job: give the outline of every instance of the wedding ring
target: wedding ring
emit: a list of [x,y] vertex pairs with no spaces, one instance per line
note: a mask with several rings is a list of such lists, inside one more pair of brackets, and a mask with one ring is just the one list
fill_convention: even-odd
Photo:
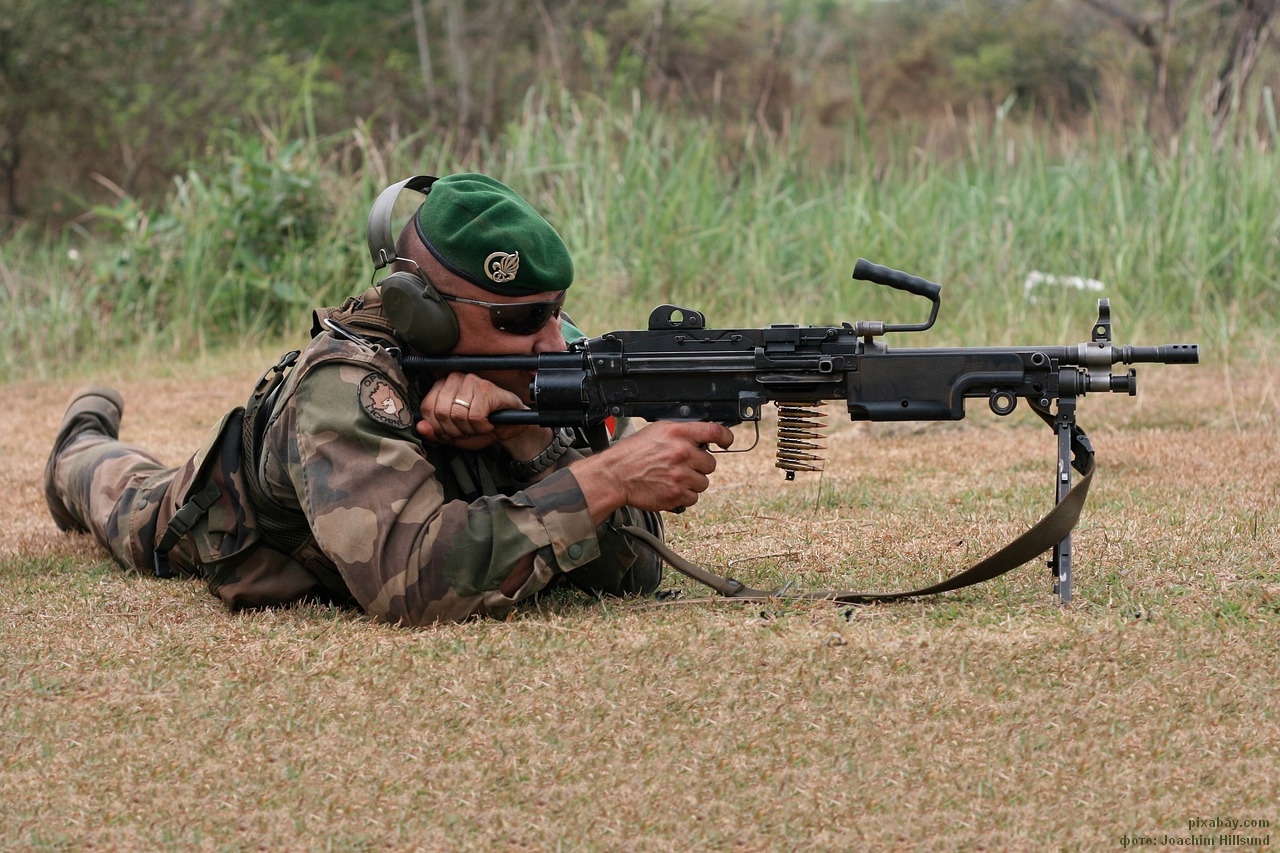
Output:
[[470,402],[460,399],[456,398],[454,401],[455,404],[463,407],[464,408],[469,409],[471,406]]

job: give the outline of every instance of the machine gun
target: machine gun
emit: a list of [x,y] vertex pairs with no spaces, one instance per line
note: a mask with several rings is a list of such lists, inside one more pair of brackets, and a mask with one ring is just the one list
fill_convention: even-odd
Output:
[[[821,470],[825,401],[842,401],[854,421],[934,421],[963,419],[967,399],[984,399],[995,415],[1008,416],[1022,399],[1056,432],[1058,457],[1054,511],[1015,542],[961,574],[929,588],[902,593],[819,595],[842,601],[877,600],[945,591],[997,576],[1049,550],[1055,593],[1063,604],[1071,601],[1071,533],[1084,501],[1093,469],[1093,449],[1076,420],[1077,399],[1089,393],[1137,393],[1136,370],[1114,375],[1112,365],[1144,363],[1193,364],[1199,361],[1198,345],[1120,346],[1113,344],[1109,299],[1100,299],[1090,341],[1072,346],[890,348],[877,339],[890,332],[921,332],[933,327],[940,307],[940,284],[859,259],[852,278],[895,288],[931,301],[931,311],[925,323],[897,325],[872,320],[834,326],[775,325],[752,329],[709,329],[701,312],[666,304],[653,309],[646,330],[617,331],[576,342],[567,352],[527,356],[400,357],[406,372],[536,370],[531,389],[533,409],[493,412],[492,423],[583,428],[589,435],[611,417],[715,421],[729,426],[750,422],[758,426],[767,403],[778,406],[777,465],[790,480],[799,472]],[[713,575],[722,594],[739,595],[743,585]],[[1073,489],[1072,466],[1083,476]]]

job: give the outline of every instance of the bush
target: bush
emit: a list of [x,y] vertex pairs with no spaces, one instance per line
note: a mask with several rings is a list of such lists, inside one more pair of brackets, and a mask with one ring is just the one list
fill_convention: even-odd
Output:
[[118,248],[99,261],[96,278],[106,285],[105,309],[114,315],[128,313],[135,319],[125,329],[151,332],[173,325],[194,336],[282,332],[315,299],[307,284],[333,266],[331,259],[317,264],[314,248],[332,225],[332,212],[322,185],[322,171],[309,147],[300,141],[278,146],[264,140],[232,138],[230,152],[175,179],[172,191],[154,215],[140,208],[135,200],[127,197],[114,207],[95,211],[112,227]]

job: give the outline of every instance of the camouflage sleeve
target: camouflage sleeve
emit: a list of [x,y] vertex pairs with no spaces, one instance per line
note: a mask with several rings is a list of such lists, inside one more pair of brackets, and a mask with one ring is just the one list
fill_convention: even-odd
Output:
[[[664,538],[664,526],[659,513],[646,512],[627,506],[616,511],[596,532],[600,556],[568,575],[569,582],[589,593],[621,596],[650,594],[656,591],[662,579],[662,561],[655,553],[618,529],[629,526],[641,527],[660,538]],[[627,418],[618,418],[610,431],[610,441],[615,442],[637,432],[637,427]],[[558,468],[569,467],[592,452],[587,448],[574,448],[560,461]]]
[[[411,425],[404,394],[382,375],[350,364],[318,365],[301,380],[294,396],[292,416],[297,451],[288,462],[299,501],[321,549],[333,559],[356,600],[372,617],[411,625],[462,619],[477,613],[496,613],[544,587],[557,573],[569,571],[600,557],[600,547],[581,491],[570,470],[562,470],[511,496],[493,495],[470,502],[447,500],[439,473],[424,454]],[[370,407],[370,388],[381,380],[380,398]]]

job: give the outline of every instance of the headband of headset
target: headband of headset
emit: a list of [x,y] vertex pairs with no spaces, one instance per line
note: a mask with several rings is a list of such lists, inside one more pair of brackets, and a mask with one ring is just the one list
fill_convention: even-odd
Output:
[[437,178],[429,175],[417,175],[389,186],[381,192],[370,211],[367,226],[367,242],[375,270],[387,266],[396,258],[395,247],[395,239],[392,229],[392,219],[395,203],[401,191],[405,189],[414,190],[426,195]]

